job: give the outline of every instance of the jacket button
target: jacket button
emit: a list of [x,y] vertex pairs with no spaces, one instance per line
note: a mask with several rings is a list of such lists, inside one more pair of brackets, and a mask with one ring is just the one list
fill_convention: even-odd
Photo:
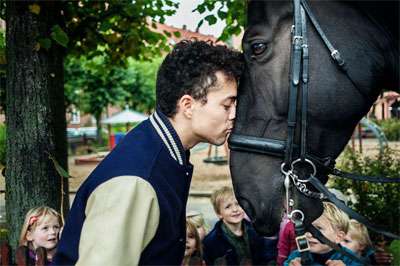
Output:
[[179,241],[182,242],[183,242],[183,238],[180,238]]
[[186,172],[187,177],[189,174],[189,172]]

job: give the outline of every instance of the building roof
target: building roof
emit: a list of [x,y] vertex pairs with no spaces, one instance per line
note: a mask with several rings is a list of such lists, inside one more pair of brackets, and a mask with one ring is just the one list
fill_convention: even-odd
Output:
[[[206,40],[211,40],[215,43],[221,44],[225,44],[221,41],[217,42],[217,37],[216,37],[212,35],[205,35],[198,32],[199,31],[193,32],[186,29],[186,25],[184,25],[182,29],[171,26],[165,25],[160,23],[154,22],[155,23],[157,27],[156,29],[152,28],[150,29],[155,32],[164,34],[164,31],[170,32],[173,35],[170,37],[168,37],[170,44],[174,45],[175,44],[182,40],[187,40],[194,37],[198,39],[199,40],[208,41]],[[176,37],[173,32],[178,32],[180,33],[180,37]]]

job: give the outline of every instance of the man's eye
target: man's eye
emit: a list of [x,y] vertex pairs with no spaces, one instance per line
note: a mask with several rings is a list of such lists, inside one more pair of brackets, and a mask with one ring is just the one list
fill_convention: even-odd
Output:
[[228,109],[232,106],[228,105],[224,105],[225,110],[230,110]]

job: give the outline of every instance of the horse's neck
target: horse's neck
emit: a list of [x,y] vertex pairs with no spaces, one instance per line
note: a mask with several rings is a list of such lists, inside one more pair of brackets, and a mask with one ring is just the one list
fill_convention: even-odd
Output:
[[384,64],[382,67],[379,88],[387,90],[399,91],[399,33],[398,13],[399,7],[399,1],[357,1],[353,3],[361,10],[374,26],[374,29],[371,29],[371,38],[374,38],[377,45],[380,51],[380,56],[384,57]]

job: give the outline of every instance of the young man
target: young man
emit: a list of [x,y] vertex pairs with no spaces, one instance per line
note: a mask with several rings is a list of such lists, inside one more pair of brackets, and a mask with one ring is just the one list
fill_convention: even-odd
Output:
[[[322,215],[312,223],[327,239],[339,245],[344,239],[349,227],[349,216],[332,203],[330,202],[323,202],[324,207],[324,211]],[[310,247],[309,256],[311,260],[311,265],[345,266],[346,265],[363,265],[349,258],[334,250],[327,245],[320,242],[309,233],[306,234]],[[291,253],[289,257],[284,263],[284,265],[294,266],[298,266],[302,265],[300,255],[300,253],[297,249]],[[354,253],[345,247],[341,247],[344,249],[355,257],[359,257]]]
[[186,225],[185,214],[189,189],[193,168],[189,161],[189,149],[201,141],[221,146],[232,129],[236,110],[237,83],[243,69],[242,54],[222,46],[214,46],[211,42],[195,41],[181,41],[164,60],[158,72],[156,90],[157,105],[156,112],[130,132],[124,138],[99,165],[82,185],[76,195],[72,208],[65,225],[59,247],[53,265],[135,265],[139,264],[158,265],[179,265],[182,261],[185,249]]
[[207,265],[244,265],[248,264],[253,265],[266,265],[269,261],[277,259],[273,255],[271,250],[268,250],[268,245],[266,239],[258,235],[253,228],[250,222],[244,220],[244,212],[236,200],[232,187],[222,187],[211,195],[211,202],[217,215],[220,220],[215,225],[213,230],[207,235],[203,241],[203,259]]

